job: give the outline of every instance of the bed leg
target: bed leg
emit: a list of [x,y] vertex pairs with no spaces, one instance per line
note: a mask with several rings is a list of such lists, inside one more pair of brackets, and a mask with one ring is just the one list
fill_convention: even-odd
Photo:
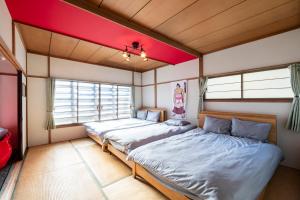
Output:
[[102,148],[103,152],[107,152],[107,145],[103,144],[102,143]]
[[133,178],[137,179],[136,178],[136,163],[133,163],[132,170],[132,172]]

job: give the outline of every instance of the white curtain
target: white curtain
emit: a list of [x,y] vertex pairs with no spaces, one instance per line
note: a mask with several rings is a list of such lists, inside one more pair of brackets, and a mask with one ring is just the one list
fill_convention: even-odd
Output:
[[55,90],[55,79],[51,78],[48,78],[47,81],[47,111],[46,128],[47,130],[54,129],[55,127],[55,123],[53,113],[54,108]]
[[136,116],[135,103],[135,86],[132,86],[131,89],[131,116],[132,118],[136,117],[135,114]]
[[203,112],[204,104],[204,100],[203,102],[204,95],[207,89],[207,77],[200,77],[199,80],[199,97],[198,108],[198,112],[197,116],[202,110]]

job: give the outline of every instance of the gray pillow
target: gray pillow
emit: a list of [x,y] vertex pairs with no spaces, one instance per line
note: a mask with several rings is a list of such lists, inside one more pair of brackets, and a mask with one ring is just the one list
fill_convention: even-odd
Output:
[[3,128],[0,128],[0,139],[1,141],[3,137],[7,134],[8,130]]
[[190,122],[184,120],[178,119],[170,119],[164,122],[164,123],[171,126],[185,126],[190,124]]
[[158,122],[160,118],[160,112],[148,111],[146,120],[156,122]]
[[138,110],[137,113],[137,118],[143,120],[145,120],[147,116],[147,110]]
[[206,116],[203,128],[206,131],[221,134],[230,134],[231,122],[231,120],[229,120],[217,118]]
[[233,136],[244,137],[245,137],[262,141],[267,141],[270,130],[272,125],[269,123],[263,123],[251,121],[246,121],[233,118],[232,121],[232,129],[231,133]]

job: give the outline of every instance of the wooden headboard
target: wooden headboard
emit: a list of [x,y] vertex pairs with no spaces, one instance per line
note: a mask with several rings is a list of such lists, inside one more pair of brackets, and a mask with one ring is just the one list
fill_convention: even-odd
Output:
[[144,110],[156,112],[160,112],[160,120],[158,121],[162,122],[166,120],[167,116],[166,109],[160,108],[143,108],[140,110]]
[[199,114],[199,127],[203,127],[205,119],[205,116],[209,116],[219,118],[228,119],[237,118],[242,120],[246,120],[258,122],[268,123],[272,124],[271,130],[269,135],[268,139],[270,143],[277,144],[277,123],[276,116],[274,115],[260,114],[244,113],[228,112],[208,111],[204,111]]

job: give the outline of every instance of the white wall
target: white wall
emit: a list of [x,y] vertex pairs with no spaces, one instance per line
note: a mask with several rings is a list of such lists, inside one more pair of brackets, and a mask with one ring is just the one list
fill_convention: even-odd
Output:
[[300,62],[300,55],[299,51],[300,45],[300,29],[287,32],[263,39],[248,43],[224,50],[209,54],[206,54],[203,59],[204,59],[204,75],[207,75],[234,71],[274,65],[296,62]]
[[[58,78],[62,78],[93,81],[118,83],[123,84],[132,84],[132,71],[122,70],[96,65],[89,64],[50,57],[50,76]],[[48,143],[48,133],[45,129],[46,113],[46,78],[28,77],[28,133],[29,135],[28,140],[29,146],[34,146]],[[47,58],[48,57],[29,53],[27,56],[27,60],[28,76],[38,76],[47,77]],[[71,139],[84,137],[86,136],[84,127],[80,126],[64,128],[58,128],[51,131],[51,138],[52,142],[66,141]],[[136,87],[136,107],[141,107],[141,87]],[[137,86],[141,84],[141,73],[137,73],[134,81]]]
[[26,72],[26,50],[20,35],[18,28],[16,28],[15,31],[15,56],[18,62],[21,66],[24,71]]
[[[183,79],[198,78],[199,74],[199,59],[195,59],[180,64],[174,65],[170,65],[157,69],[157,107],[162,108],[166,108],[168,117],[170,117],[172,106],[172,96],[171,84],[170,82]],[[198,96],[199,92],[198,83],[197,79],[188,80],[187,112],[187,119],[197,125]],[[155,103],[155,98],[154,85],[143,87],[143,107],[154,107]],[[143,85],[154,84],[154,71],[152,70],[142,74]]]
[[5,0],[0,0],[0,36],[5,43],[8,48],[12,51],[12,19],[10,15],[9,11],[5,2]]
[[[215,74],[259,67],[282,64],[300,61],[300,29],[291,31],[263,39],[252,42],[227,49],[216,52],[204,56],[204,74],[207,75]],[[224,102],[205,102],[205,109],[210,110],[246,112],[268,114],[273,114],[277,116],[278,124],[277,131],[278,129],[278,145],[283,151],[285,158],[283,164],[292,167],[300,169],[300,134],[296,134],[284,128],[285,123],[290,109],[291,103],[258,103]]]

